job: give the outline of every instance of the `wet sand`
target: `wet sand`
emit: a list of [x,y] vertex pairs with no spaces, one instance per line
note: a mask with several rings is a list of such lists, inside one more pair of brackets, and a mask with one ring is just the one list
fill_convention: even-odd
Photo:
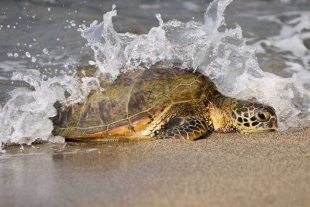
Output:
[[69,143],[65,146],[49,144],[26,147],[22,153],[18,147],[11,147],[7,149],[7,154],[0,154],[0,206],[131,206],[254,206],[310,206],[310,129],[303,129],[292,132],[281,132],[258,134],[213,134],[207,139],[192,142],[177,140],[160,140],[135,143]]

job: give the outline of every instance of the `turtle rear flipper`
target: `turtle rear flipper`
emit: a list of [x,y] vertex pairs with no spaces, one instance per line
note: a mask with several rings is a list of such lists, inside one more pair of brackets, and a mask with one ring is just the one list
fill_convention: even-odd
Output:
[[195,140],[207,134],[207,132],[211,131],[205,121],[192,117],[176,117],[174,118],[173,118],[165,125],[163,127],[158,133],[156,137],[156,138],[161,139],[178,139]]

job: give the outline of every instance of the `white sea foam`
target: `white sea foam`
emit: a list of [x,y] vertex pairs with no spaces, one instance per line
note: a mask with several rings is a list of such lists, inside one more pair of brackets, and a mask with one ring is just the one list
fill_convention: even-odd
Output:
[[[11,92],[11,98],[0,110],[0,119],[1,123],[0,128],[1,135],[0,139],[3,144],[8,142],[15,143],[21,143],[30,144],[38,138],[46,140],[51,137],[51,133],[53,129],[53,124],[49,118],[56,115],[56,110],[52,105],[57,101],[70,103],[83,101],[85,96],[93,89],[96,90],[100,89],[98,80],[94,78],[84,78],[80,81],[74,77],[65,75],[61,77],[55,77],[44,80],[36,74],[32,73],[19,73],[15,72],[13,75],[12,80],[20,80],[28,83],[32,86],[33,90],[26,89],[22,88],[16,89]],[[65,96],[65,92],[69,93],[70,97],[66,99]]]
[[[184,23],[174,20],[163,22],[159,13],[156,17],[160,26],[151,28],[148,34],[141,35],[117,33],[113,28],[112,18],[117,15],[114,4],[111,11],[103,15],[103,22],[99,23],[95,21],[88,27],[82,27],[81,32],[83,37],[87,39],[90,46],[94,51],[94,60],[90,64],[95,64],[100,68],[97,74],[108,73],[115,77],[122,70],[144,68],[161,61],[171,65],[177,63],[183,68],[191,67],[202,71],[213,80],[224,94],[245,99],[254,99],[269,104],[275,108],[279,117],[281,130],[296,126],[309,120],[309,110],[310,94],[304,87],[307,81],[304,77],[308,75],[308,71],[303,66],[304,62],[291,62],[287,59],[287,70],[295,71],[291,78],[284,78],[262,71],[259,66],[255,54],[255,48],[247,45],[242,35],[242,29],[237,24],[235,28],[225,28],[224,12],[226,7],[233,0],[215,0],[208,8],[205,14],[205,23],[193,22]],[[0,109],[0,129],[1,135],[0,140],[4,142],[32,143],[36,138],[46,139],[50,138],[53,127],[49,118],[55,115],[56,111],[53,105],[56,101],[67,102],[81,102],[91,89],[100,89],[98,79],[94,78],[84,78],[80,81],[71,76],[65,75],[44,80],[39,74],[14,73],[12,80],[22,80],[32,85],[32,90],[16,89],[11,94],[11,99]],[[304,16],[298,20],[287,22],[287,27],[291,26],[299,32],[308,27],[307,20]],[[288,51],[284,38],[263,40],[270,45]],[[304,46],[300,46],[298,51],[292,50],[292,56],[296,55],[305,61],[308,53]],[[307,34],[293,34],[286,38],[296,38],[296,45],[302,45],[300,40],[304,37],[308,38]],[[266,49],[256,43],[262,53]],[[71,94],[70,98],[65,99],[65,92]],[[275,17],[274,21],[281,21]]]
[[[265,21],[275,23],[281,28],[278,34],[273,36],[267,37],[267,40],[260,40],[263,42],[267,42],[268,40],[269,46],[268,44],[268,49],[272,49],[276,51],[280,55],[284,58],[289,56],[291,53],[291,58],[294,57],[300,58],[303,63],[305,68],[309,69],[308,61],[310,60],[310,53],[309,49],[305,46],[304,41],[306,40],[310,40],[310,11],[300,11],[298,12],[285,12],[281,14],[270,16],[261,16],[256,18],[261,21]],[[266,52],[260,48],[258,52]],[[258,48],[261,44],[255,44]],[[290,54],[287,54],[288,51]]]

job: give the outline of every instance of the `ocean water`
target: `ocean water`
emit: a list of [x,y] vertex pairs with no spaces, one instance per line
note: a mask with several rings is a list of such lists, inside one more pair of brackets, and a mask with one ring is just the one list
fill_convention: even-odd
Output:
[[[309,126],[310,112],[310,50],[310,2],[303,0],[275,0],[271,1],[261,0],[239,0],[189,1],[172,0],[168,1],[149,1],[145,0],[129,1],[84,1],[74,0],[19,1],[0,1],[0,4],[0,84],[0,140],[3,145],[9,142],[30,144],[38,138],[55,142],[63,142],[62,137],[53,137],[51,133],[53,126],[49,118],[55,116],[56,111],[53,105],[56,101],[70,103],[82,101],[92,89],[101,90],[97,77],[85,78],[80,82],[73,77],[75,65],[95,64],[100,68],[97,74],[108,73],[115,77],[121,68],[128,70],[144,67],[163,60],[169,64],[177,62],[185,68],[190,67],[201,70],[213,80],[224,94],[244,99],[254,99],[272,106],[276,109],[279,119],[279,130],[286,130],[292,127]],[[70,98],[65,98],[65,93],[71,93]]]

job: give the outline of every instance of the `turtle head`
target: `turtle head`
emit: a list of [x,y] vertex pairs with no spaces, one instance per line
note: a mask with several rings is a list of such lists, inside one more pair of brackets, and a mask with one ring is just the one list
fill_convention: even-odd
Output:
[[255,102],[236,100],[234,107],[232,108],[231,115],[233,123],[235,130],[242,133],[253,132],[257,132],[272,131],[276,130],[277,126],[277,119],[275,111],[273,107],[263,104]]

